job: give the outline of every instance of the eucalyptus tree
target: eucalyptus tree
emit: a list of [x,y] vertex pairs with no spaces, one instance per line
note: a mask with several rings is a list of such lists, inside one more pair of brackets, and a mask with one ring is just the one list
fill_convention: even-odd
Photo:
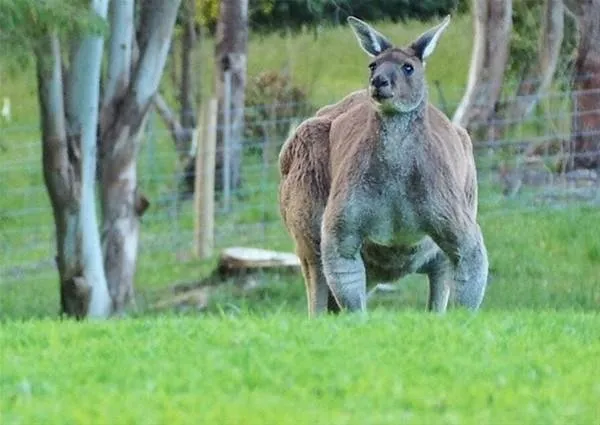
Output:
[[[59,274],[62,313],[77,317],[103,317],[122,312],[133,298],[133,286],[139,235],[139,219],[148,205],[137,185],[136,160],[141,141],[140,135],[164,68],[180,0],[82,0],[0,0],[0,41],[13,53],[33,52],[35,57],[42,140],[42,162],[44,179],[53,210],[56,232],[56,261]],[[95,211],[95,184],[98,178],[100,183],[101,219],[100,232]],[[107,60],[106,75],[101,72],[105,51]]]

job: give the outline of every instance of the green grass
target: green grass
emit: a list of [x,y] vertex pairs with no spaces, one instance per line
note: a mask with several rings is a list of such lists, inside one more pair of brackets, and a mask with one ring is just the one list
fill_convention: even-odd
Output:
[[0,340],[4,349],[1,356],[0,403],[3,424],[174,424],[397,424],[596,424],[600,413],[600,370],[594,366],[600,356],[600,315],[593,314],[541,312],[485,313],[475,316],[459,312],[443,317],[414,313],[394,314],[376,312],[362,320],[356,316],[309,321],[301,316],[288,314],[228,316],[201,319],[169,317],[82,324],[45,321],[9,323],[0,328]]
[[[490,281],[483,308],[487,310],[512,311],[522,309],[600,311],[600,241],[593,229],[597,228],[598,212],[593,208],[574,208],[560,211],[484,213],[480,219],[490,258]],[[252,291],[244,290],[232,282],[218,289],[205,312],[218,315],[221,311],[233,312],[237,311],[272,312],[286,311],[303,314],[306,309],[303,282],[300,275],[275,275],[269,274],[257,277],[265,285]],[[199,262],[191,258],[175,260],[175,254],[161,253],[141,257],[142,261],[151,256],[157,264],[140,263],[138,277],[138,315],[156,314],[154,310],[148,310],[158,298],[165,298],[170,292],[166,287],[179,277],[183,280],[197,280],[208,274],[215,262]],[[57,277],[50,273],[46,280],[0,285],[0,321],[38,317],[56,317],[58,305]],[[426,278],[420,276],[412,276],[398,283],[398,293],[378,295],[371,301],[371,306],[384,308],[391,311],[423,309],[427,294]],[[278,249],[291,249],[290,239],[280,226],[272,225],[268,246]],[[160,266],[168,269],[155,272]]]

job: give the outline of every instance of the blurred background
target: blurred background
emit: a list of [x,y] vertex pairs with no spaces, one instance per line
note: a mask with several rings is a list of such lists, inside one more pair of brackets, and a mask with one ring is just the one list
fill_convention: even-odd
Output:
[[[405,45],[450,13],[453,18],[427,65],[430,101],[470,132],[475,150],[480,190],[480,216],[491,259],[490,289],[485,304],[488,308],[543,308],[598,309],[600,299],[600,1],[526,0],[252,0],[112,1],[104,16],[87,1],[20,1],[4,3],[0,8],[0,285],[0,319],[54,316],[60,311],[72,314],[60,299],[80,275],[90,280],[82,254],[60,251],[66,230],[58,225],[61,215],[81,217],[82,124],[76,118],[80,93],[75,76],[85,74],[77,55],[88,38],[103,38],[97,130],[97,181],[98,253],[113,302],[112,312],[148,313],[168,309],[182,312],[305,309],[304,287],[298,270],[259,270],[233,274],[223,270],[222,249],[240,247],[292,252],[293,246],[280,221],[277,198],[279,180],[277,158],[282,143],[302,120],[352,91],[367,87],[367,59],[344,20],[351,14],[367,21],[398,45]],[[411,277],[391,294],[379,294],[371,301],[382,308],[423,308],[427,289],[422,277]],[[64,177],[70,190],[58,189],[51,173]],[[77,270],[68,272],[68,256],[72,254]],[[214,145],[214,163],[202,160]],[[81,233],[70,246],[81,250]]]

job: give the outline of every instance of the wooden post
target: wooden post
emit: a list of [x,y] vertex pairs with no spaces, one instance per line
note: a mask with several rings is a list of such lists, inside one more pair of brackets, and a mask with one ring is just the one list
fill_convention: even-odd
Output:
[[231,128],[231,71],[228,67],[224,72],[223,101],[223,126],[222,130],[223,134],[223,165],[222,169],[223,203],[223,209],[225,212],[229,212],[230,201],[231,179],[231,158],[232,148],[231,137],[232,133]]
[[217,98],[211,98],[207,106],[205,103],[201,109],[201,127],[198,133],[201,140],[197,143],[195,183],[194,198],[195,211],[194,224],[194,251],[196,256],[203,259],[209,258],[213,254],[214,242],[214,188],[215,168],[218,103]]

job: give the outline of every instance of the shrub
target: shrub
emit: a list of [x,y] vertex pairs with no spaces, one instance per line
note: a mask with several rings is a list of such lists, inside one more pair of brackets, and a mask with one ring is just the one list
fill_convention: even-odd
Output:
[[[513,30],[511,31],[510,50],[508,65],[506,75],[507,80],[519,81],[528,71],[528,67],[537,66],[536,58],[538,49],[541,20],[544,4],[537,0],[523,0],[513,3],[512,15],[513,21]],[[577,45],[576,34],[577,30],[573,19],[565,17],[564,26],[564,36],[560,51],[560,56],[555,74],[561,89],[567,89],[570,83],[569,78],[560,78],[571,74],[573,63],[573,53]]]
[[264,71],[248,81],[246,89],[245,140],[257,140],[270,144],[278,149],[296,119],[303,118],[315,110],[308,102],[308,96],[305,90],[293,84],[289,76],[285,72],[269,71]]
[[[341,0],[337,1],[323,0],[249,0],[249,20],[251,28],[258,31],[271,31],[286,28],[298,29],[304,26],[315,26],[319,24],[339,24],[350,15],[355,15],[363,19],[374,21],[384,19],[389,19],[395,22],[411,19],[427,20],[451,13],[466,13],[469,8],[469,0]],[[198,21],[214,29],[218,15],[220,0],[197,0],[196,11]]]

